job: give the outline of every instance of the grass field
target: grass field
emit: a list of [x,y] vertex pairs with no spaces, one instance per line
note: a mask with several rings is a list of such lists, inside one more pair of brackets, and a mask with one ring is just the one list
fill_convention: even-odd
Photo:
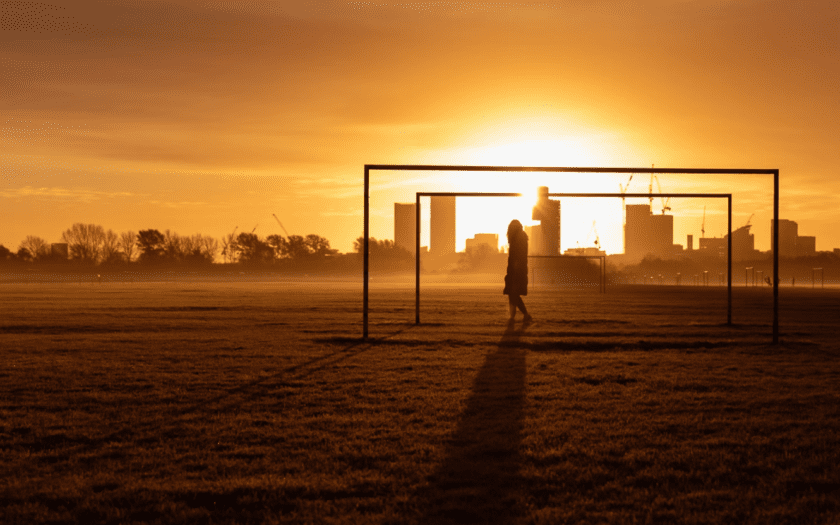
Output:
[[413,326],[413,288],[373,282],[370,341],[361,341],[361,286],[353,283],[1,285],[0,294],[0,523],[565,523],[839,523],[840,515],[840,345],[836,338],[840,309],[839,290],[782,289],[782,346],[770,346],[771,290],[735,288],[733,326],[727,326],[724,288],[612,287],[609,292],[538,290],[525,299],[537,322],[526,328],[506,324],[506,303],[498,286],[438,284],[423,289],[423,325]]

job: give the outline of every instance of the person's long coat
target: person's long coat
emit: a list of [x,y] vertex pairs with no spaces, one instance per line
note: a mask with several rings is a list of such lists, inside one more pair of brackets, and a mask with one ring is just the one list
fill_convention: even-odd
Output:
[[505,278],[505,286],[503,294],[510,295],[520,295],[525,296],[528,292],[528,236],[523,232],[518,232],[510,242],[507,270]]

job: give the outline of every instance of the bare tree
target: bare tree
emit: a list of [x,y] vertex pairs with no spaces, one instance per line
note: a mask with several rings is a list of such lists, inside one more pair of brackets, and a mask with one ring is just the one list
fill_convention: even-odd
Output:
[[219,245],[218,241],[214,238],[210,236],[200,236],[200,249],[202,254],[208,261],[213,262],[219,250]]
[[201,235],[197,234],[192,236],[184,236],[180,237],[179,250],[182,258],[192,258],[196,256],[200,256],[200,243]]
[[183,259],[184,254],[182,238],[178,234],[167,229],[164,233],[164,243],[163,241],[164,256],[168,261],[173,262]]
[[181,260],[188,263],[201,265],[212,263],[218,250],[218,241],[210,236],[204,236],[200,234],[196,234],[191,236],[184,236],[180,237],[180,242]]
[[106,263],[111,263],[123,261],[124,257],[120,249],[120,238],[113,230],[109,229],[105,233],[102,244],[101,256],[101,260]]
[[233,232],[222,237],[222,254],[226,262],[232,263],[237,261],[240,248],[237,243],[237,238]]
[[100,260],[102,247],[105,237],[105,231],[100,225],[75,223],[69,229],[62,233],[61,240],[68,244],[68,249],[71,257],[80,261],[90,263],[95,263]]
[[127,231],[120,234],[119,247],[126,261],[131,262],[136,251],[136,233],[132,231]]
[[50,245],[42,238],[35,236],[29,235],[21,242],[18,252],[20,254],[22,249],[25,249],[30,259],[36,261],[49,257],[51,252]]

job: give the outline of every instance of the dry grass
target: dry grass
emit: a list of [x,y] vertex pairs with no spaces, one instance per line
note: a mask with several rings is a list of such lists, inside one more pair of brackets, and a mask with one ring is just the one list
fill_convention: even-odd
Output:
[[526,299],[538,321],[526,329],[504,324],[506,304],[497,287],[437,285],[424,290],[424,325],[413,326],[413,293],[408,288],[373,288],[372,340],[360,341],[360,286],[352,285],[167,284],[3,286],[0,301],[0,522],[7,523],[220,523],[307,522],[330,523],[453,523],[672,522],[836,523],[840,514],[840,348],[833,335],[840,308],[837,291],[783,291],[783,346],[769,347],[770,291],[736,289],[735,327],[725,327],[725,298],[720,289],[624,288],[602,296],[588,292],[536,292]]

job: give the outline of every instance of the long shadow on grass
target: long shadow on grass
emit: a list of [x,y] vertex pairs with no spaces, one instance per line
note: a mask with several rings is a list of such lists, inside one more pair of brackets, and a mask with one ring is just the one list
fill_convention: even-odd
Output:
[[508,523],[519,515],[518,496],[520,456],[519,452],[523,429],[526,366],[524,349],[516,346],[521,333],[509,326],[497,347],[487,357],[477,376],[460,422],[450,441],[445,459],[440,467],[429,479],[429,485],[419,498],[419,511],[423,514],[420,523]]

